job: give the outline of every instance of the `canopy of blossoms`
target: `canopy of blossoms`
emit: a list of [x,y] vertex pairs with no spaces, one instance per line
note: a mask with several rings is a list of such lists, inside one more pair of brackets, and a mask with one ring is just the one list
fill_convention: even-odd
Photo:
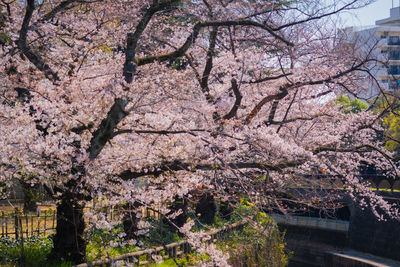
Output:
[[343,0],[325,1],[304,0],[300,1],[190,0],[70,0],[38,1],[1,1],[0,116],[0,181],[10,186],[17,179],[25,179],[32,184],[43,183],[61,206],[82,209],[88,200],[101,199],[109,204],[138,202],[146,206],[157,206],[163,214],[169,211],[166,204],[177,196],[185,196],[198,187],[207,187],[222,199],[247,197],[260,206],[267,205],[277,192],[286,192],[288,188],[321,186],[322,181],[309,178],[314,168],[324,169],[327,174],[344,179],[344,185],[351,196],[369,198],[362,202],[375,208],[378,204],[386,214],[398,217],[398,211],[372,192],[366,183],[358,179],[359,165],[367,163],[398,173],[390,153],[384,150],[379,124],[382,114],[368,110],[357,113],[344,113],[334,99],[343,93],[355,97],[362,91],[362,80],[367,79],[369,66],[377,61],[370,54],[360,53],[335,32],[335,14],[366,5],[366,1]]

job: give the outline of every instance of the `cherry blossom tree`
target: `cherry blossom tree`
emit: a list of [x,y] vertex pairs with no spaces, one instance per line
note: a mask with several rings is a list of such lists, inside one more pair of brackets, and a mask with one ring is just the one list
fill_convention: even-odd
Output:
[[[380,115],[368,110],[357,113],[343,113],[334,100],[338,94],[345,93],[356,97],[363,89],[359,83],[368,73],[369,63],[377,61],[368,55],[361,55],[343,44],[335,29],[335,14],[366,5],[368,1],[346,0],[325,1],[305,0],[300,1],[190,0],[73,0],[13,1],[1,0],[2,7],[0,137],[0,180],[10,186],[15,179],[30,177],[29,183],[42,183],[57,202],[57,230],[54,240],[53,256],[80,262],[85,258],[85,226],[83,209],[89,200],[98,199],[110,205],[125,203],[155,207],[164,215],[169,212],[166,202],[185,197],[196,188],[206,187],[223,200],[245,197],[261,207],[276,205],[284,209],[279,200],[289,188],[325,186],[329,182],[310,178],[313,168],[317,167],[344,179],[349,195],[369,199],[363,202],[373,207],[380,206],[386,214],[398,217],[398,211],[372,192],[366,183],[356,178],[360,162],[367,162],[398,173],[391,156],[377,138]],[[316,195],[311,194],[300,199],[306,204],[317,204]],[[99,227],[109,227],[99,214],[95,214]],[[188,234],[189,224],[181,230]]]

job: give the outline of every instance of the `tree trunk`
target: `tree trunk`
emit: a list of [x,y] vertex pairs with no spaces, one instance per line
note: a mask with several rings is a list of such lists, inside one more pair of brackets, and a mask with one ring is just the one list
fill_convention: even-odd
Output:
[[123,226],[125,234],[127,239],[137,239],[138,224],[140,220],[137,216],[136,217],[137,213],[136,208],[140,207],[140,203],[136,202],[132,203],[134,204],[127,204],[125,208],[125,213],[123,219]]
[[38,185],[31,186],[31,184],[29,182],[27,183],[22,180],[20,182],[24,195],[24,205],[23,209],[25,213],[30,212],[36,212],[37,210],[37,202],[36,202],[38,199]]
[[215,201],[213,195],[209,193],[205,193],[197,204],[196,207],[195,211],[196,215],[200,215],[199,219],[204,223],[210,225],[214,223],[215,219],[216,210],[216,206]]
[[75,263],[80,263],[85,262],[86,250],[86,240],[84,235],[85,223],[83,217],[83,213],[84,205],[78,204],[74,194],[70,192],[65,192],[62,197],[61,201],[57,207],[57,220],[56,233],[53,240],[54,247],[51,254],[51,258],[66,261],[71,261]]
[[233,213],[234,209],[230,202],[228,201],[221,201],[221,203],[219,207],[219,214],[222,219],[226,220],[230,220]]
[[166,214],[166,217],[182,209],[182,213],[174,218],[168,219],[163,219],[164,223],[168,225],[168,229],[172,232],[175,232],[179,229],[176,227],[181,227],[187,222],[188,214],[188,204],[186,200],[182,198],[176,197],[175,197],[174,201],[170,207],[169,206],[170,212]]

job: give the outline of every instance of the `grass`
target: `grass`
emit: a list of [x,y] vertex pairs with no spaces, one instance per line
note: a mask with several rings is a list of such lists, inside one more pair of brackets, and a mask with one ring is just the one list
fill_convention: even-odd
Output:
[[23,247],[21,242],[14,239],[8,238],[0,238],[0,266],[12,266],[41,267],[54,267],[59,266],[64,267],[68,267],[72,266],[72,262],[64,262],[50,261],[48,258],[49,253],[50,253],[53,246],[51,238],[45,237],[32,237],[24,240]]
[[150,265],[153,267],[171,267],[192,266],[198,266],[198,264],[202,261],[207,261],[210,259],[207,255],[194,252],[192,252],[192,253],[181,256],[174,259],[164,259],[161,263],[157,264],[158,263]]
[[123,228],[120,224],[111,230],[104,230],[94,229],[89,232],[87,238],[88,238],[88,242],[86,250],[87,261],[92,261],[106,258],[110,257],[114,257],[128,253],[138,251],[135,245],[126,244],[124,245],[111,246],[112,243],[119,244],[123,243],[123,239],[121,235],[123,232]]

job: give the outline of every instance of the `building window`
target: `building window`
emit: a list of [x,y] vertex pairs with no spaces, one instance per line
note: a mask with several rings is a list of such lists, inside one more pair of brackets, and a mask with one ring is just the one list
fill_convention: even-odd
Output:
[[388,45],[400,45],[400,40],[399,36],[389,36],[388,43]]
[[389,85],[389,89],[395,90],[399,90],[400,88],[400,80],[390,80]]
[[382,83],[388,83],[388,80],[381,80]]
[[388,74],[393,75],[400,75],[400,65],[390,65],[388,70]]
[[388,58],[390,60],[400,60],[400,52],[399,50],[395,50],[393,51],[389,51]]

